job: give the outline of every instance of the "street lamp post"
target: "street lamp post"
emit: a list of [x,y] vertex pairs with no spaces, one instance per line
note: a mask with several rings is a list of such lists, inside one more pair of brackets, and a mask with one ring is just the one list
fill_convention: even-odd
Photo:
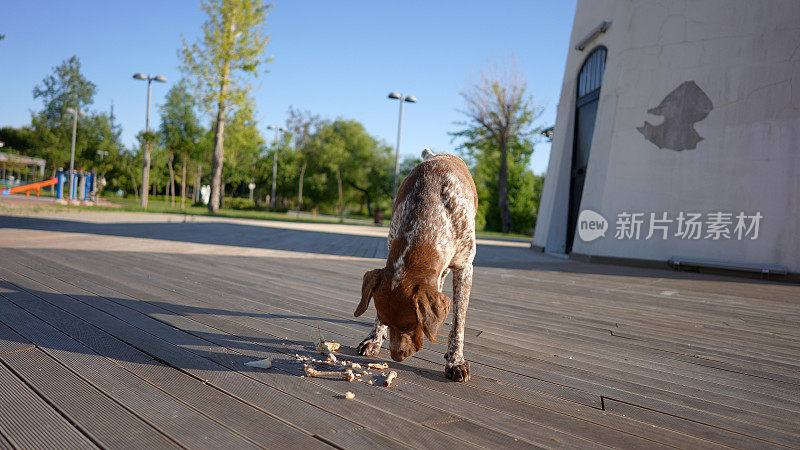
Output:
[[403,110],[403,106],[405,102],[414,103],[418,101],[416,97],[412,96],[405,96],[401,93],[395,92],[391,92],[387,98],[400,100],[398,126],[398,130],[396,150],[395,169],[393,188],[393,202],[396,197],[399,179],[399,153],[401,137]]
[[71,145],[70,164],[69,171],[70,175],[69,182],[69,197],[71,201],[75,195],[74,188],[74,164],[76,140],[77,122],[78,116],[86,116],[86,113],[78,108],[67,107],[66,112],[73,115],[73,121]]
[[271,210],[275,210],[276,204],[276,188],[277,166],[277,146],[279,137],[279,133],[289,131],[284,127],[277,127],[273,125],[270,125],[266,127],[271,130],[275,130],[275,137],[273,153],[273,166],[272,181],[270,202],[270,206]]
[[[150,155],[150,140],[148,134],[145,144],[145,152],[143,160],[142,189],[141,205],[143,209],[147,208],[149,185]],[[159,75],[154,76],[141,73],[137,73],[132,76],[135,79],[147,81],[147,99],[146,122],[146,126],[145,133],[149,132],[149,119],[151,92],[151,85],[152,81],[165,82],[167,81],[166,77]]]

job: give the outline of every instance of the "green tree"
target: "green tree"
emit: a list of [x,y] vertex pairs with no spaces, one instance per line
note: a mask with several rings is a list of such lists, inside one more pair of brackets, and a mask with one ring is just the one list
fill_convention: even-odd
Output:
[[25,126],[18,128],[7,126],[0,129],[0,142],[3,142],[4,146],[3,151],[8,151],[10,148],[18,151],[22,154],[33,155],[32,151],[34,151],[36,146],[34,135],[34,130],[29,126]]
[[[44,158],[52,169],[60,167],[69,160],[72,132],[72,116],[66,113],[66,109],[70,107],[78,109],[82,109],[93,103],[97,87],[82,74],[80,61],[75,55],[53,68],[53,73],[49,74],[33,90],[33,99],[41,99],[43,103],[43,109],[38,113],[32,115],[32,125],[35,144],[35,155]],[[81,139],[76,139],[76,156],[80,151],[85,142]],[[77,137],[81,137],[84,131],[83,120],[79,120]]]
[[[509,143],[508,184],[509,208],[513,224],[511,231],[523,234],[532,234],[535,224],[544,177],[535,175],[529,168],[530,159],[533,152],[533,142],[529,140],[513,140]],[[471,167],[479,198],[479,204],[476,219],[476,228],[502,232],[502,217],[497,201],[497,175],[500,164],[500,154],[489,139],[474,142],[466,149],[465,159]]]
[[214,121],[214,146],[211,179],[211,196],[208,207],[211,213],[215,214],[219,208],[221,185],[223,174],[225,126],[229,108],[237,106],[245,99],[250,88],[244,76],[257,75],[261,66],[270,60],[264,57],[265,46],[270,38],[264,33],[266,13],[270,7],[261,0],[207,0],[200,5],[209,17],[203,26],[203,37],[189,46],[183,39],[182,51],[183,69],[193,77],[204,104],[217,114]]
[[361,123],[351,120],[337,120],[333,125],[342,137],[344,144],[345,153],[340,164],[344,182],[362,196],[369,216],[373,215],[373,203],[383,197],[391,197],[393,178],[391,148],[369,135]]
[[306,170],[308,166],[309,156],[309,143],[312,136],[318,132],[323,123],[322,119],[317,115],[313,114],[309,111],[302,111],[290,106],[286,126],[294,142],[294,147],[296,151],[295,158],[300,167],[298,178],[298,202],[297,206],[298,210],[303,210],[303,189]]
[[80,151],[76,150],[76,167],[95,170],[98,180],[108,177],[115,179],[123,175],[119,167],[121,155],[125,149],[121,141],[121,127],[116,123],[113,113],[97,112],[82,120]]
[[[507,233],[513,229],[513,219],[509,205],[508,169],[509,153],[514,151],[513,143],[522,141],[534,135],[538,130],[533,127],[534,120],[542,113],[542,108],[535,106],[531,97],[526,93],[527,85],[523,78],[513,66],[506,66],[503,71],[490,74],[483,73],[479,81],[460,94],[465,101],[465,108],[461,112],[467,116],[467,121],[456,122],[463,129],[449,134],[455,139],[460,138],[466,141],[458,147],[464,149],[471,145],[476,149],[496,149],[499,153],[499,162],[497,170],[497,203],[502,224],[501,231]],[[481,146],[475,144],[480,141],[484,141],[489,145]]]
[[80,72],[81,66],[80,61],[77,56],[73,56],[52,69],[53,73],[48,75],[43,79],[41,84],[36,86],[33,90],[34,99],[41,98],[44,103],[43,112],[49,126],[58,126],[62,125],[66,107],[79,108],[92,104],[96,89],[96,85],[90,81]]
[[392,167],[391,148],[369,135],[362,124],[354,120],[338,119],[332,122],[323,122],[310,140],[305,151],[310,171],[312,175],[309,180],[316,185],[314,196],[317,202],[327,203],[336,198],[336,210],[342,217],[346,205],[353,202],[365,205],[368,213],[372,213],[373,204],[391,196],[391,171]]
[[260,134],[255,117],[254,101],[246,97],[240,104],[230,121],[229,125],[225,130],[226,151],[224,168],[222,176],[223,187],[230,184],[233,190],[236,185],[241,189],[242,185],[248,184],[254,175],[255,163],[264,145],[264,141]]
[[[190,160],[200,158],[200,143],[205,132],[201,124],[197,113],[196,102],[189,89],[186,79],[181,79],[178,83],[171,87],[167,94],[165,103],[160,107],[161,117],[160,133],[162,142],[167,152],[172,155],[179,155],[181,162],[180,191],[181,203],[180,208],[185,209],[187,166]],[[174,185],[174,175],[170,169],[171,175],[170,187]]]

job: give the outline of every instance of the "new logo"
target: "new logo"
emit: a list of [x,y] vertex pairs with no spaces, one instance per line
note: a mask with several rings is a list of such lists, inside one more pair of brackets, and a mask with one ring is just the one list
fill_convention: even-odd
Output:
[[608,229],[608,221],[601,215],[594,211],[586,209],[580,212],[578,219],[578,234],[581,240],[585,242],[590,242],[600,237],[604,237],[606,232]]

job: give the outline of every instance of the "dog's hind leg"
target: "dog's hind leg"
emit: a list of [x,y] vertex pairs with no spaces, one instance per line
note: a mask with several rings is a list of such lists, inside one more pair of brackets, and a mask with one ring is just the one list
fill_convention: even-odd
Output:
[[379,354],[382,344],[388,334],[388,326],[382,324],[376,316],[374,327],[370,333],[357,347],[359,355],[368,356],[374,356]]
[[462,268],[453,270],[453,283],[454,287],[453,298],[453,323],[449,337],[448,350],[444,357],[447,361],[445,368],[445,376],[453,381],[462,382],[468,381],[470,377],[470,365],[464,358],[463,352],[465,321],[471,289],[473,272],[473,265],[469,263]]

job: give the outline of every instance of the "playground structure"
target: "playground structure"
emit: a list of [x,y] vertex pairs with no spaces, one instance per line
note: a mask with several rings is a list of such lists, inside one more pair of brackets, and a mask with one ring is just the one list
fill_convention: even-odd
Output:
[[68,201],[75,202],[96,203],[95,183],[96,177],[94,170],[86,172],[75,170],[71,173],[75,176],[69,177],[70,171],[59,170],[56,177],[46,180],[24,185],[12,187],[0,190],[0,195],[7,195],[24,192],[28,197],[31,191],[35,191],[38,198],[41,188],[56,185],[56,202],[65,202],[64,195],[64,185],[69,183],[69,188]]
[[95,174],[94,170],[86,172],[73,170],[72,172],[74,176],[68,177],[70,171],[58,170],[56,178],[57,182],[56,195],[57,201],[63,201],[63,185],[71,181],[69,188],[69,201],[95,202]]
[[21,192],[25,192],[26,196],[29,196],[31,190],[36,190],[36,195],[38,198],[41,188],[57,184],[58,181],[57,178],[51,178],[51,179],[30,184],[26,185],[13,187],[0,190],[0,195],[7,195]]

